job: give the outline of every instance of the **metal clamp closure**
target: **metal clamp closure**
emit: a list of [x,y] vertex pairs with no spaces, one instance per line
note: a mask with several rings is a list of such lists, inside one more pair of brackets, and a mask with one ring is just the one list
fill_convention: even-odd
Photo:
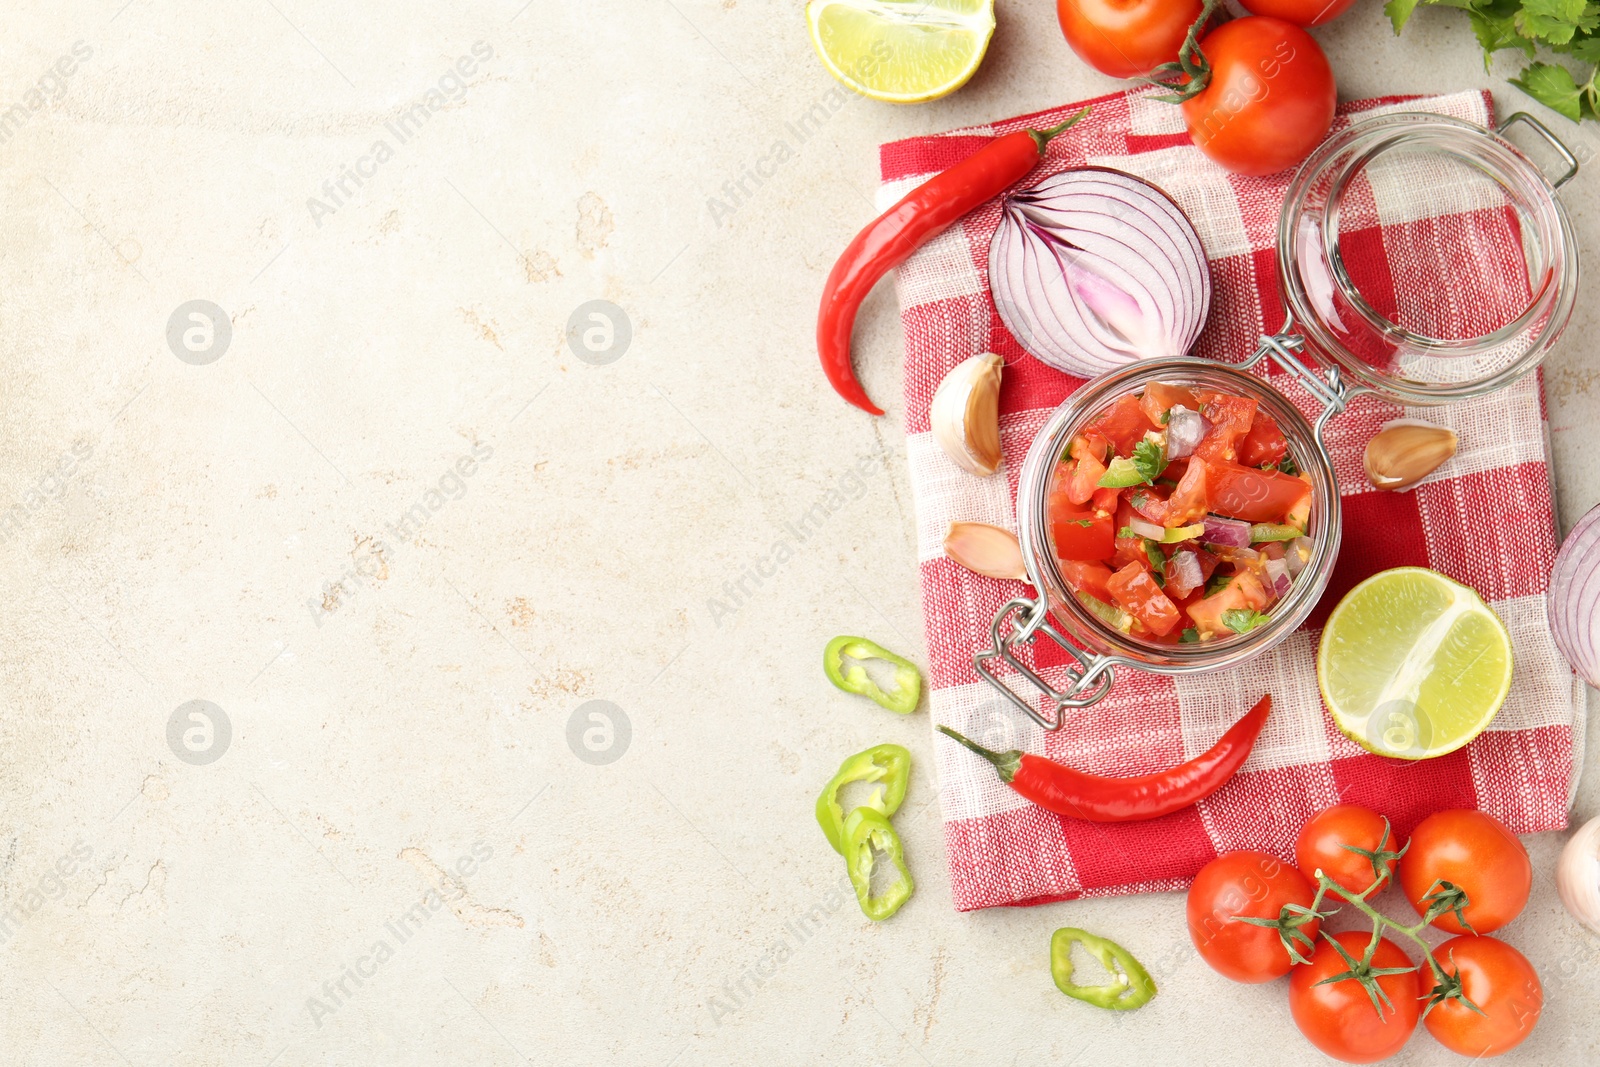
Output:
[[1294,322],[1290,317],[1277,335],[1262,337],[1255,353],[1241,365],[1241,369],[1251,369],[1264,359],[1269,359],[1287,372],[1323,406],[1313,426],[1315,437],[1322,445],[1326,426],[1333,417],[1343,411],[1352,399],[1373,392],[1368,388],[1351,385],[1345,381],[1338,366],[1324,364],[1308,352],[1309,363],[1299,355],[1306,352],[1304,338],[1289,332]]
[[[1108,695],[1114,681],[1114,668],[1111,658],[1088,653],[1074,646],[1048,621],[1046,602],[1019,598],[1005,603],[991,624],[991,647],[974,655],[974,665],[979,674],[1003,696],[1046,730],[1058,730],[1063,724],[1066,710],[1089,707]],[[1039,634],[1047,636],[1076,662],[1076,669],[1070,662],[1065,669],[1071,683],[1064,689],[1056,689],[1035,670],[1021,661],[1014,651],[1020,645],[1030,644]],[[1047,716],[1003,681],[992,665],[995,659],[1004,660],[1054,705],[1053,714]]]

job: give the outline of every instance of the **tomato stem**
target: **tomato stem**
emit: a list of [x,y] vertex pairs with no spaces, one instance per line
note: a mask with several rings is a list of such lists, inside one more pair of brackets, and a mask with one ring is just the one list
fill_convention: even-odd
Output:
[[1176,61],[1162,64],[1152,70],[1149,75],[1139,80],[1174,90],[1169,94],[1153,97],[1159,101],[1180,104],[1204,91],[1210,84],[1212,73],[1210,64],[1199,45],[1199,37],[1220,4],[1220,0],[1206,0],[1202,12],[1190,27]]

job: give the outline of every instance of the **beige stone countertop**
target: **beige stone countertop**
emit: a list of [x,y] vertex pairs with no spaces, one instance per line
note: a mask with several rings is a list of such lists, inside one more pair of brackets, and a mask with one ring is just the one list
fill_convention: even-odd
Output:
[[[1188,948],[1179,894],[956,914],[950,904],[926,710],[904,720],[844,701],[822,678],[817,653],[831,635],[866,631],[923,660],[912,514],[899,405],[900,325],[887,285],[869,300],[855,338],[866,386],[891,412],[873,421],[833,396],[817,369],[811,333],[822,277],[871,210],[879,143],[1021,113],[1117,89],[1070,55],[1045,0],[1004,0],[986,64],[960,93],[910,109],[853,98],[729,216],[714,218],[707,203],[834,85],[810,49],[800,0],[490,0],[324,4],[303,0],[67,0],[9,5],[0,35],[0,504],[7,518],[0,552],[0,1058],[8,1067],[95,1064],[256,1067],[470,1064],[1242,1064],[1321,1063],[1288,1018],[1284,985],[1233,986]],[[900,827],[919,890],[894,921],[874,926],[848,901],[803,939],[788,924],[837,891],[842,867],[818,836],[811,805],[843,755],[884,740],[909,746],[917,766]],[[1549,116],[1507,84],[1515,58],[1485,68],[1463,16],[1429,8],[1396,40],[1374,0],[1319,32],[1346,98],[1491,86],[1504,110],[1529,107],[1592,153],[1600,134]],[[1545,1020],[1508,1065],[1600,1061],[1600,943],[1564,914],[1552,884],[1562,833],[1529,838],[1536,892],[1506,936],[1542,969]],[[1600,374],[1592,283],[1561,349],[1546,365],[1562,517],[1566,525],[1600,499]],[[1128,1016],[1094,1011],[1057,994],[1047,974],[1048,934],[1064,924],[1105,932],[1164,967],[1156,1000]],[[772,525],[801,512],[863,456],[885,472],[731,614],[714,619],[707,603],[770,545]],[[611,362],[580,361],[565,344],[568,321],[597,299],[623,308]],[[1563,195],[1584,245],[1600,249],[1599,175],[1586,171]],[[1419,1034],[1395,1064],[1456,1062]],[[1579,790],[1575,817],[1600,815],[1600,775]]]

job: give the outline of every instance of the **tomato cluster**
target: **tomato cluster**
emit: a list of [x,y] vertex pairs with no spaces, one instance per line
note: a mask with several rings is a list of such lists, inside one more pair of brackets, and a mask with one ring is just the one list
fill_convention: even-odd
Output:
[[[1337,86],[1325,54],[1303,27],[1321,25],[1343,13],[1354,0],[1241,0],[1252,15],[1219,25],[1199,40],[1199,52],[1210,69],[1208,85],[1183,101],[1184,120],[1194,143],[1219,165],[1237,173],[1266,176],[1296,165],[1326,136],[1334,116]],[[1058,18],[1070,47],[1091,66],[1113,77],[1137,77],[1177,62],[1190,27],[1215,8],[1198,0],[1057,0]],[[1185,74],[1174,84],[1182,96],[1189,77]]]
[[[1296,1026],[1323,1053],[1345,1062],[1366,1063],[1387,1059],[1406,1044],[1420,1020],[1440,1043],[1463,1056],[1490,1057],[1517,1046],[1532,1032],[1542,1010],[1542,988],[1534,968],[1518,950],[1487,934],[1513,919],[1526,904],[1531,886],[1531,865],[1523,845],[1500,822],[1478,811],[1448,809],[1423,820],[1404,848],[1393,847],[1388,820],[1366,807],[1342,804],[1317,814],[1299,832],[1294,866],[1259,851],[1225,853],[1201,869],[1188,892],[1188,928],[1199,953],[1214,970],[1238,982],[1267,982],[1290,973],[1289,1004]],[[1369,903],[1396,881],[1419,918],[1415,926],[1404,926],[1373,911]],[[1342,900],[1375,921],[1373,932],[1320,930],[1329,903]],[[1458,936],[1433,949],[1421,967],[1383,931],[1396,931],[1423,947],[1419,932],[1429,924]]]
[[1096,416],[1072,441],[1057,467],[1046,509],[1061,573],[1082,604],[1100,620],[1125,633],[1160,643],[1209,641],[1245,633],[1264,622],[1310,560],[1311,541],[1304,536],[1312,513],[1310,480],[1294,471],[1282,431],[1255,399],[1154,381],[1138,393],[1124,394]]

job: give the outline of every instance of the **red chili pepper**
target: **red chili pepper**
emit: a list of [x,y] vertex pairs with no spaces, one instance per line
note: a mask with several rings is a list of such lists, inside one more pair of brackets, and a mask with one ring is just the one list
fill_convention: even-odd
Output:
[[1187,806],[1221,788],[1245,761],[1271,710],[1271,697],[1267,694],[1205,753],[1168,771],[1132,778],[1104,777],[1074,770],[1039,756],[1013,750],[1001,753],[988,750],[942,724],[937,728],[993,763],[1002,779],[1022,796],[1049,810],[1070,817],[1099,822],[1123,822],[1157,818]]
[[851,403],[877,416],[885,413],[870,400],[855,377],[850,357],[851,332],[859,307],[879,279],[911,256],[918,248],[974,208],[993,198],[1030,172],[1043,157],[1049,141],[1088,114],[1087,106],[1060,125],[1043,131],[1023,130],[999,137],[963,161],[923,183],[859,233],[836,262],[825,284],[818,317],[817,342],[823,368],[835,390]]

